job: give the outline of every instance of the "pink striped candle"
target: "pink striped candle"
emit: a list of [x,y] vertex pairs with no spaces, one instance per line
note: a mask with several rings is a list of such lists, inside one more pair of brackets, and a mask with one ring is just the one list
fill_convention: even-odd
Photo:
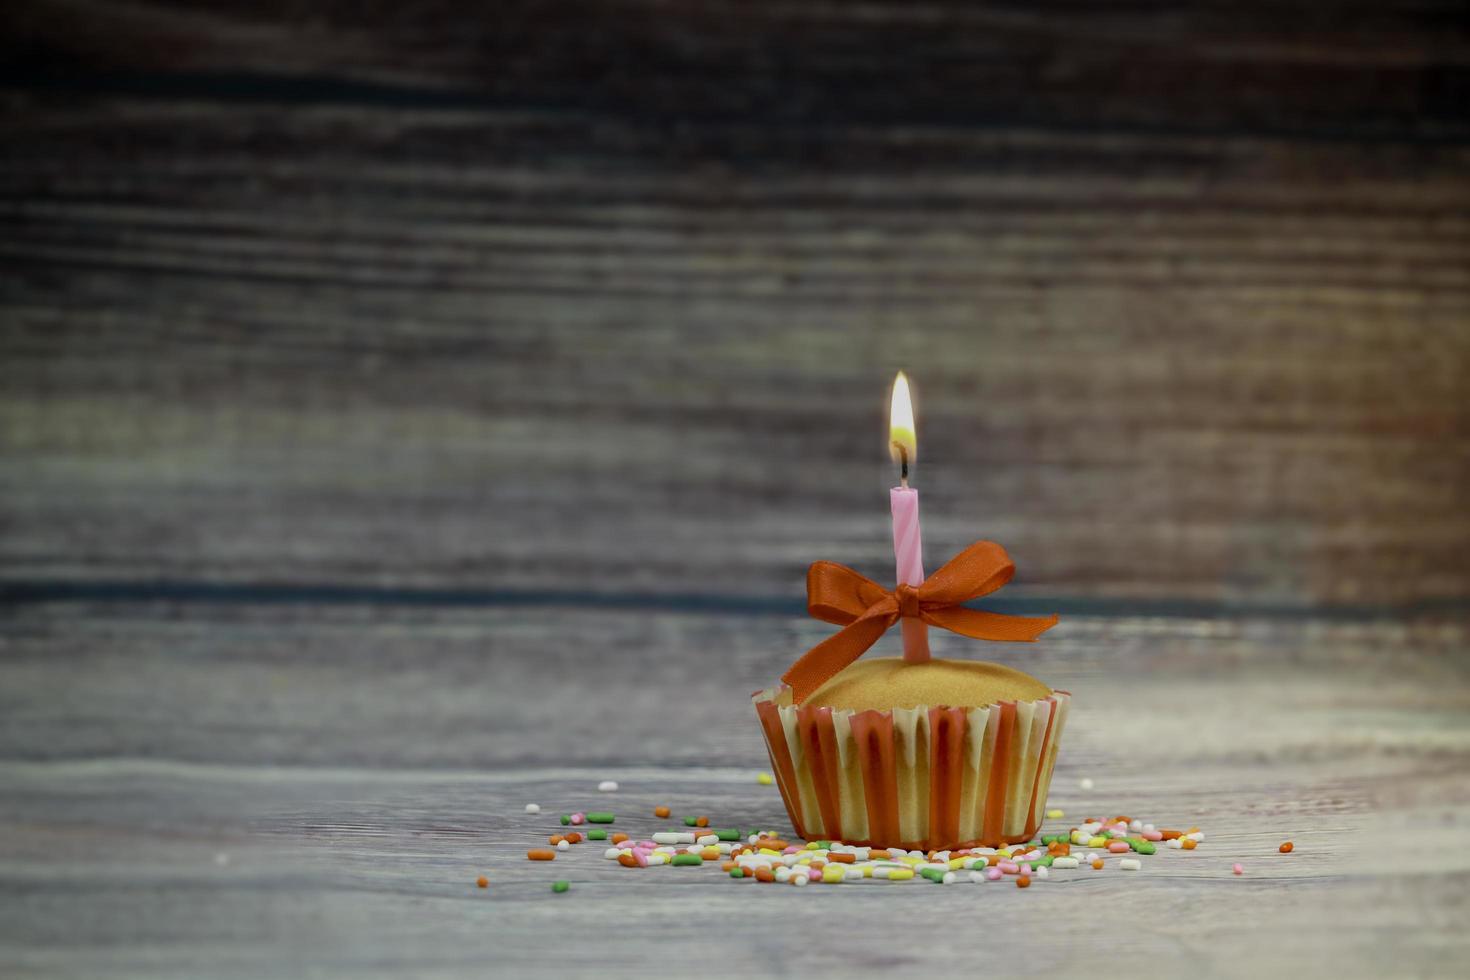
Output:
[[[889,443],[892,456],[901,466],[901,486],[892,488],[890,496],[897,578],[898,584],[921,585],[924,579],[918,493],[908,486],[908,469],[916,454],[916,433],[910,392],[906,376],[900,371],[895,380],[891,398]],[[921,663],[930,660],[926,624],[915,618],[904,617],[900,620],[904,645],[904,660],[909,663]]]
[[[907,487],[893,487],[890,492],[893,533],[898,583],[917,586],[924,582],[918,491]],[[900,620],[904,647],[904,660],[909,663],[920,663],[930,660],[927,624],[916,618],[905,617]]]

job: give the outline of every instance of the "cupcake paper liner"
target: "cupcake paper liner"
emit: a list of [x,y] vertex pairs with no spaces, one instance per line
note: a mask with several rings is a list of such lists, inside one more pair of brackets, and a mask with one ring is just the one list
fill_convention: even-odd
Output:
[[979,708],[924,707],[855,711],[791,704],[791,691],[785,687],[756,693],[753,697],[782,797],[796,832],[803,838],[837,840],[852,844],[927,849],[998,845],[1029,840],[1039,829],[1071,696],[1062,690],[1036,701],[1010,701]]

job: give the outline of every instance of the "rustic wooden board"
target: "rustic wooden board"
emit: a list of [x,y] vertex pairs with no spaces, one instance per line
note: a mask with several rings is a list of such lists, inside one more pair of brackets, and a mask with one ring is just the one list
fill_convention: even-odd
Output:
[[1042,13],[947,4],[776,5],[734,16],[719,4],[612,3],[577,12],[503,3],[483,20],[409,3],[365,24],[358,5],[326,5],[312,18],[257,5],[92,4],[7,4],[6,149],[0,172],[0,458],[0,557],[10,578],[652,591],[789,595],[817,555],[885,569],[883,399],[894,369],[909,368],[919,397],[925,524],[936,557],[984,535],[1009,545],[1031,594],[1303,604],[1460,602],[1470,591],[1470,436],[1470,157],[1463,91],[1468,43],[1450,4],[1406,3],[1335,15],[1316,5]]
[[[7,975],[525,975],[664,975],[804,972],[861,975],[910,968],[947,971],[982,963],[1027,976],[1060,970],[1115,975],[1456,975],[1467,947],[1463,929],[1470,689],[1465,682],[1466,622],[1072,619],[1036,647],[989,647],[1077,696],[1050,803],[1073,815],[1121,811],[1207,829],[1204,847],[1150,858],[1141,873],[1073,873],[1022,892],[1003,885],[768,889],[685,868],[630,873],[585,846],[544,867],[523,859],[565,810],[605,805],[620,812],[618,828],[651,832],[656,803],[742,825],[786,827],[778,795],[752,778],[767,765],[746,697],[826,627],[790,617],[563,610],[372,610],[290,606],[57,606],[15,608],[5,617],[0,675],[0,960]],[[623,784],[616,797],[594,792],[610,776]],[[548,892],[554,877],[574,882],[567,896]]]

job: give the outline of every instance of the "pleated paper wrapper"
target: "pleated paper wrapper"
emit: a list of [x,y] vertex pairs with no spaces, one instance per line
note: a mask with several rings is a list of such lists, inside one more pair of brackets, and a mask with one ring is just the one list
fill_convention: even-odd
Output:
[[791,704],[791,691],[784,687],[756,693],[753,697],[782,797],[796,832],[805,840],[838,840],[852,844],[925,850],[972,846],[996,846],[1030,840],[1040,827],[1071,695],[1060,690],[1040,700],[1003,702],[980,708],[923,707],[857,711]]

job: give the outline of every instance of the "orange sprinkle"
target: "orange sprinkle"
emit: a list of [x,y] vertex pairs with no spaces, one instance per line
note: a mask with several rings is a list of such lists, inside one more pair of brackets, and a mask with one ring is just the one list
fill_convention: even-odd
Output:
[[577,832],[573,832],[566,835],[565,838],[569,844],[574,844],[580,843],[583,839],[582,835]]
[[887,849],[870,849],[869,854],[870,859],[885,859],[889,857],[889,853]]
[[639,867],[638,863],[632,854],[628,853],[618,855],[618,861],[622,866],[633,868]]
[[1060,841],[1053,841],[1048,847],[1048,854],[1051,856],[1068,856],[1070,853],[1070,844]]
[[1196,849],[1197,843],[1193,838],[1183,838],[1181,842],[1181,848],[1188,850]]
[[553,846],[557,845],[562,842],[565,838],[562,834],[556,834],[549,837],[549,843]]
[[528,860],[539,861],[550,861],[555,859],[556,854],[553,849],[534,849],[528,850],[527,854]]
[[667,818],[672,814],[669,806],[656,806],[654,810],[654,815],[659,818]]
[[611,835],[610,842],[615,845],[629,840],[629,835],[619,832]]
[[707,847],[700,852],[702,859],[706,861],[711,861],[718,860],[721,856],[717,847]]
[[775,878],[774,874],[771,869],[764,867],[757,867],[755,873],[756,881],[767,883],[774,882]]
[[709,827],[709,818],[705,816],[699,816],[695,822],[695,826],[700,827]]
[[1016,886],[1019,888],[1025,888],[1030,886],[1030,875],[1023,875],[1016,878]]
[[728,873],[736,867],[736,862],[732,861],[725,861],[721,863],[721,870]]
[[1100,859],[1095,859],[1091,865],[1094,870],[1102,870],[1104,867],[1104,862]]
[[1162,836],[1162,840],[1170,840],[1182,837],[1184,832],[1177,830],[1162,829],[1160,832]]
[[999,854],[992,854],[987,857],[987,864],[992,867],[997,866],[1002,859]]
[[828,863],[839,863],[848,864],[855,863],[855,855],[850,853],[834,852],[830,852],[827,859]]
[[760,847],[781,850],[790,845],[787,841],[773,838],[764,838],[759,840],[757,846]]
[[479,888],[488,888],[488,877],[481,875],[476,879],[476,883]]
[[1279,851],[1282,853],[1289,853],[1293,851],[1294,845],[1292,841],[1287,841],[1280,844]]

